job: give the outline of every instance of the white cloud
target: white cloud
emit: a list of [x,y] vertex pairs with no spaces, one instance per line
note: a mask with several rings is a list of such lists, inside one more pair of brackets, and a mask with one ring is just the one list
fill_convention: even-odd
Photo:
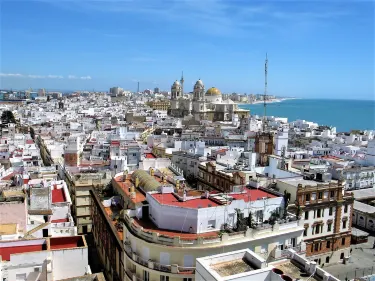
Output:
[[81,77],[80,78],[80,79],[85,80],[91,80],[92,79],[91,76],[83,76]]
[[47,78],[56,79],[63,79],[64,77],[60,75],[48,75]]
[[29,78],[35,79],[39,79],[46,78],[45,76],[41,75],[30,75],[32,74],[26,76]]
[[[16,77],[21,78],[40,79],[64,79],[64,76],[60,75],[51,75],[53,74],[45,75],[26,74],[12,73],[0,73],[0,77]],[[73,75],[68,75],[67,78],[70,79],[77,79],[86,80],[90,80],[93,78],[90,76],[81,76],[81,77]]]
[[23,75],[21,74],[7,73],[0,73],[0,76],[3,77],[23,77]]

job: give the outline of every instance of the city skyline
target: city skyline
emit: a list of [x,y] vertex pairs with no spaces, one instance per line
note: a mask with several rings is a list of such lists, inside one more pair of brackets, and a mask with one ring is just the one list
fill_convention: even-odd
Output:
[[[83,1],[78,3],[67,1],[56,3],[49,1],[6,1],[1,3],[1,49],[0,88],[39,88],[69,90],[105,90],[117,85],[129,90],[136,90],[138,80],[142,89],[158,87],[165,90],[169,89],[174,80],[180,79],[182,69],[184,73],[186,91],[192,91],[194,82],[201,77],[207,88],[214,86],[225,92],[262,94],[264,85],[264,59],[267,51],[269,60],[269,94],[310,98],[374,99],[374,57],[373,53],[374,41],[374,3],[349,1],[342,3],[332,1],[328,3],[318,2],[254,2],[250,4],[244,1],[165,1],[136,3],[132,1]],[[21,2],[24,9],[18,9]]]

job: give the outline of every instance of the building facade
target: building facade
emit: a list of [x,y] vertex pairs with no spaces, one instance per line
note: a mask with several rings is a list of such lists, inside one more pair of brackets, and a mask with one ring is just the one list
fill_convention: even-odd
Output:
[[223,100],[223,96],[219,89],[213,87],[205,91],[204,83],[200,79],[195,83],[193,91],[193,99],[184,97],[184,80],[182,76],[180,81],[175,81],[171,88],[171,106],[169,112],[170,115],[176,117],[182,117],[189,116],[196,121],[204,120],[217,121],[232,121],[233,118],[238,117],[244,118],[249,116],[249,111],[238,108],[238,105],[231,100]]
[[350,253],[351,234],[353,207],[354,198],[352,194],[344,193],[342,182],[335,184],[319,184],[316,186],[306,186],[298,185],[297,194],[296,205],[300,210],[301,218],[304,222],[304,240],[306,244],[306,256],[311,260],[316,261],[319,265],[340,262],[349,257]]

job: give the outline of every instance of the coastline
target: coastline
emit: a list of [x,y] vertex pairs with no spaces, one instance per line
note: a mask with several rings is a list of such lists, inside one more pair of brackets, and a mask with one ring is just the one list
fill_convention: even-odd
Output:
[[[268,100],[267,99],[266,104],[273,103],[277,103],[287,100],[292,100],[301,99],[299,98],[280,98],[278,99],[274,99]],[[251,105],[262,104],[265,102],[261,100],[256,100],[258,101],[255,101],[251,103],[235,102],[239,105]]]

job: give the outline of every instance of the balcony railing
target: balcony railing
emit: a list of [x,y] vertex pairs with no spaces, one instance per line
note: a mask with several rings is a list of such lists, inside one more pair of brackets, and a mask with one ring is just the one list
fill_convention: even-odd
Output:
[[[127,256],[136,263],[148,268],[160,271],[169,273],[182,274],[195,274],[195,267],[186,267],[180,266],[176,264],[170,265],[163,265],[152,260],[146,260],[141,257],[134,252],[132,250],[130,246],[125,241],[125,246],[124,246]],[[127,272],[128,276],[131,276],[131,272]]]
[[142,238],[147,241],[170,246],[185,247],[195,247],[198,245],[219,244],[231,240],[238,240],[246,238],[251,239],[259,238],[267,234],[274,233],[278,234],[278,232],[288,231],[291,229],[300,229],[302,232],[303,226],[303,221],[301,220],[281,221],[271,225],[267,224],[259,225],[253,228],[249,228],[245,231],[219,234],[215,234],[211,237],[201,237],[197,234],[197,238],[187,239],[182,238],[177,234],[169,236],[160,234],[156,231],[147,231],[143,229],[143,227],[136,223],[137,222],[126,213],[128,212],[124,212],[124,222],[128,229],[137,236]]

